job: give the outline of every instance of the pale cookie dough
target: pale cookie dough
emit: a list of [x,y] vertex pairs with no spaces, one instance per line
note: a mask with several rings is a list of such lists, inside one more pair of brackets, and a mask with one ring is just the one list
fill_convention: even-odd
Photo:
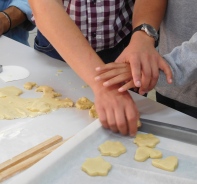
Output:
[[98,148],[102,155],[106,156],[110,156],[117,157],[126,152],[126,148],[125,147],[121,142],[117,141],[106,141],[106,142],[100,145],[99,148]]
[[28,90],[30,90],[37,85],[36,84],[35,82],[28,82],[26,83],[25,83],[23,87]]
[[134,143],[141,147],[143,146],[153,148],[160,142],[160,140],[152,134],[137,134],[135,140],[134,138]]
[[95,105],[93,105],[89,111],[89,116],[93,118],[98,118],[98,115],[95,108]]
[[137,121],[137,126],[138,128],[142,126],[142,124],[140,120]]
[[162,152],[158,150],[152,148],[144,147],[138,147],[136,151],[134,159],[137,161],[142,162],[148,159],[149,158],[155,158],[153,159],[158,158],[162,158]]
[[0,98],[3,98],[11,96],[18,96],[22,94],[24,92],[22,90],[17,88],[13,86],[8,87],[0,88]]
[[81,169],[89,175],[92,176],[106,176],[110,170],[112,166],[111,165],[110,163],[105,161],[104,159],[100,157],[95,157],[97,158],[90,158],[86,159],[86,161],[82,164],[82,168]]
[[171,171],[171,172],[175,170],[177,168],[178,164],[178,158],[174,156],[170,156],[164,159],[153,159],[152,161],[152,165],[156,167],[167,171]]
[[95,104],[87,98],[86,97],[82,97],[79,99],[78,100],[75,105],[76,107],[76,108],[84,110],[87,109],[89,109]]
[[48,86],[39,86],[36,90],[36,92],[43,92],[43,97],[48,97],[53,98],[61,96],[61,94],[54,91],[54,89]]
[[[74,106],[74,102],[68,98],[62,99],[57,98],[54,96],[58,96],[56,92],[51,88],[49,87],[41,87],[40,86],[39,91],[43,91],[44,94],[42,98],[21,98],[20,96],[23,92],[23,91],[15,87],[11,86],[11,87],[0,88],[0,119],[5,119],[9,120],[13,119],[29,117],[35,117],[39,115],[45,114],[58,109],[61,108],[72,107]],[[49,89],[51,90],[46,90]],[[52,94],[49,93],[51,92]]]

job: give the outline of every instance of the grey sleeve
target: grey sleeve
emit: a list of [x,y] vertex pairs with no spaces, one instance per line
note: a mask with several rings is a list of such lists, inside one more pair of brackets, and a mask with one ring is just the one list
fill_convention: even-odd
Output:
[[178,101],[185,104],[192,106],[197,107],[197,33],[195,33],[189,41],[181,43],[183,44],[173,49],[171,53],[164,55],[165,60],[167,61],[171,68],[173,73],[173,84],[168,84],[166,81],[166,77],[164,73],[160,71],[160,76],[157,84],[155,88],[157,92],[167,97]]

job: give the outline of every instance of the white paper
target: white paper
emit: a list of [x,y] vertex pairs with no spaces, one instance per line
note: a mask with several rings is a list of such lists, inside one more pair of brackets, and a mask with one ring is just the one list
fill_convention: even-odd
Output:
[[19,66],[3,66],[3,70],[0,74],[0,80],[1,78],[4,82],[8,82],[16,80],[24,79],[28,77],[30,73],[29,72],[26,68]]

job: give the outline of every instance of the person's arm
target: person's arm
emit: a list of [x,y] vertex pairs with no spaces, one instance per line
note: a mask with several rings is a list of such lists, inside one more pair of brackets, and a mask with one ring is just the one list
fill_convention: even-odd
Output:
[[[143,94],[151,90],[155,86],[158,79],[159,73],[159,69],[163,70],[166,73],[169,84],[171,81],[172,75],[169,67],[162,58],[154,47],[155,40],[142,31],[136,31],[132,36],[129,44],[115,62],[129,62],[131,67],[131,71],[133,80],[136,87],[140,87],[139,94]],[[149,24],[154,27],[158,30],[161,22],[165,13],[166,5],[168,0],[136,0],[135,2],[133,16],[132,21],[133,29],[138,26],[144,23]]]
[[115,132],[119,131],[123,134],[128,134],[133,135],[136,133],[137,129],[138,112],[134,102],[128,92],[120,95],[117,90],[119,86],[119,84],[109,88],[104,88],[102,85],[102,81],[98,82],[95,82],[94,79],[96,75],[95,68],[99,66],[105,65],[102,61],[97,55],[76,25],[74,23],[65,11],[62,4],[62,0],[29,0],[30,5],[33,11],[33,14],[38,28],[56,49],[62,57],[81,78],[90,86],[94,93],[95,97],[95,105],[101,122],[104,127],[109,128]]
[[[0,14],[0,24],[1,26],[0,31],[0,35],[1,35],[6,32],[10,29],[11,29],[23,23],[27,18],[25,14],[19,9],[13,6],[10,6],[10,7],[6,9],[2,12]],[[9,19],[10,17],[10,21]],[[6,13],[3,13],[4,12]]]
[[32,11],[29,5],[28,0],[11,0],[9,4],[9,7],[15,7],[19,9],[24,15],[25,13],[26,19],[26,20],[21,23],[23,24],[20,24],[20,28],[21,27],[26,30],[29,31],[33,30],[35,28],[35,24],[32,20]]
[[197,91],[197,33],[195,33],[189,41],[185,42],[182,43],[182,45],[174,48],[171,53],[164,55],[165,60],[168,62],[172,69],[174,77],[174,81],[170,86],[166,83],[164,74],[161,71],[160,76],[158,82],[155,89],[161,94],[167,97],[189,105],[192,106],[197,107],[197,97],[196,99]]
[[[159,0],[161,1],[155,0],[136,0],[135,3],[133,11],[133,15],[132,22],[133,29],[138,26],[144,23],[150,24],[152,26],[158,31],[160,26],[160,24],[164,16],[166,9],[167,4],[167,0]],[[139,33],[140,36],[144,36],[143,39],[147,38],[148,40],[152,40],[153,46],[154,44],[154,39],[149,37],[143,32],[139,31],[135,33]]]

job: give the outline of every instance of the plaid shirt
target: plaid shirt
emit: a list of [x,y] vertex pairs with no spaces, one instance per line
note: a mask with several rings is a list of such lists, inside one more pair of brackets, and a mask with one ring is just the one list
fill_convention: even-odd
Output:
[[133,0],[62,0],[66,11],[67,12],[89,42],[93,49],[97,51],[114,47],[118,43],[127,35],[132,31],[132,27],[131,22],[132,16]]

